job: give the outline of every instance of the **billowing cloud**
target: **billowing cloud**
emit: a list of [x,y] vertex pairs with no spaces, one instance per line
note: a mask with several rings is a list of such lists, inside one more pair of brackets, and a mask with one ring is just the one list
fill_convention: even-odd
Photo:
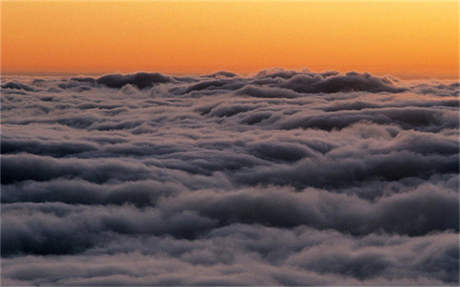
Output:
[[93,83],[96,82],[111,88],[120,88],[128,84],[134,85],[140,89],[151,87],[155,84],[168,82],[170,81],[169,77],[163,75],[158,73],[139,73],[135,74],[125,75],[117,74],[105,75],[95,80],[91,78],[74,78],[73,81]]
[[2,206],[2,285],[286,285],[377,284],[382,285],[429,284],[459,284],[459,206],[458,83],[427,81],[412,82],[362,73],[291,71],[276,69],[245,77],[224,71],[202,76],[170,76],[157,73],[144,73],[90,77],[6,77],[2,86],[1,108],[2,116],[1,160]]

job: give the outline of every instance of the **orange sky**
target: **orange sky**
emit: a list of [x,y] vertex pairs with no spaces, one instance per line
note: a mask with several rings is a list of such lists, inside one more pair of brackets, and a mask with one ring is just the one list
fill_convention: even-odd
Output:
[[134,1],[108,2],[56,1],[20,2],[2,1],[1,49],[2,73],[76,73],[129,72],[142,70],[169,73],[204,73],[223,69],[243,73],[254,72],[263,68],[278,67],[298,69],[307,67],[311,70],[367,71],[379,74],[389,73],[401,76],[457,77],[459,67],[459,26],[457,1],[437,1],[427,2],[399,1],[318,2],[254,1],[250,2],[234,1],[195,2],[189,1]]

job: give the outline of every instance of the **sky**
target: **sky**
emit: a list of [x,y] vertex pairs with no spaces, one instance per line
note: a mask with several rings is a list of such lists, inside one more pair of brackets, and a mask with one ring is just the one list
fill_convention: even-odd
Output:
[[222,70],[227,70],[239,73],[253,73],[264,68],[281,67],[300,70],[308,67],[312,71],[336,70],[341,71],[364,71],[376,74],[390,74],[402,77],[423,77],[454,78],[458,76],[459,62],[459,48],[458,1],[358,1],[354,2],[342,1],[200,1],[121,1],[117,2],[103,1],[86,2],[80,1],[2,1],[2,34],[1,65],[3,74],[42,73],[98,73],[152,71],[173,74],[199,74]]

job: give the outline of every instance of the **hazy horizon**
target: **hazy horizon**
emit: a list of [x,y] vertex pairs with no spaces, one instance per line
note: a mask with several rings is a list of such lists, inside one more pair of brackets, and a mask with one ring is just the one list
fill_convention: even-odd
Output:
[[[200,73],[178,72],[165,73],[163,72],[152,70],[127,70],[123,71],[119,70],[111,70],[96,72],[82,71],[78,72],[30,72],[4,73],[0,72],[0,76],[12,77],[19,76],[27,76],[31,77],[38,76],[79,76],[99,76],[115,74],[120,74],[124,75],[142,73],[158,73],[171,76],[202,76],[222,72],[230,72],[241,76],[248,77],[254,76],[263,71],[275,71],[279,70],[300,72],[304,71],[308,71],[315,73],[337,72],[342,73],[354,72],[359,73],[367,73],[367,71],[359,70],[354,70],[340,71],[336,69],[314,70],[307,67],[296,69],[291,69],[283,67],[269,67],[267,68],[245,73],[240,73],[230,70],[211,70],[207,72]],[[370,73],[376,76],[383,77],[393,77],[402,80],[428,80],[451,81],[458,81],[460,77],[456,76],[438,76],[410,74],[375,73]]]

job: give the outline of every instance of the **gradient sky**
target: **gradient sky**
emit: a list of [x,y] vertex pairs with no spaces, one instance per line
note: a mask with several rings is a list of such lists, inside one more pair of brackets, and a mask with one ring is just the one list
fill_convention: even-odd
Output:
[[411,1],[305,2],[241,1],[201,2],[185,1],[137,2],[107,2],[51,1],[27,2],[2,2],[2,73],[83,73],[128,72],[143,70],[152,70],[167,73],[204,73],[219,70],[229,70],[241,73],[247,73],[270,67],[281,67],[295,69],[308,68],[312,70],[366,71],[379,74],[389,73],[400,76],[457,77],[459,67],[459,40],[458,1],[415,2]]

